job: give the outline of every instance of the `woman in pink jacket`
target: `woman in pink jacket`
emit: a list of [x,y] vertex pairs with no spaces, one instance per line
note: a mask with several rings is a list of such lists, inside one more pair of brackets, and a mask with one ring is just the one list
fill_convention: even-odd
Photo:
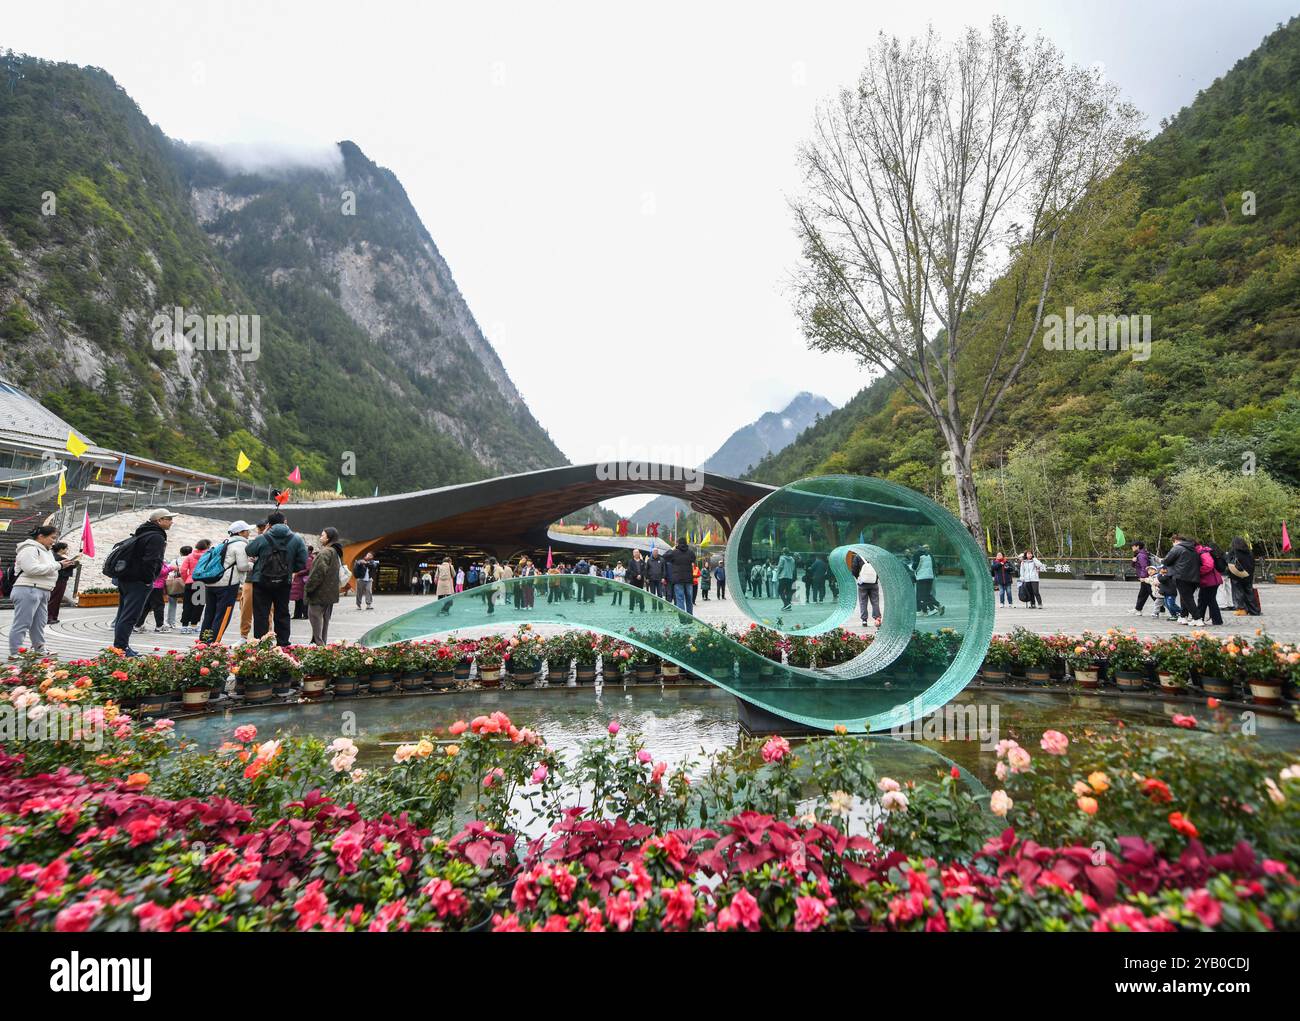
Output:
[[1222,626],[1223,620],[1217,601],[1217,594],[1222,581],[1222,576],[1215,563],[1216,551],[1212,545],[1198,544],[1196,550],[1200,558],[1200,574],[1196,610],[1194,617],[1198,622],[1204,621],[1208,609],[1211,621],[1205,626]]

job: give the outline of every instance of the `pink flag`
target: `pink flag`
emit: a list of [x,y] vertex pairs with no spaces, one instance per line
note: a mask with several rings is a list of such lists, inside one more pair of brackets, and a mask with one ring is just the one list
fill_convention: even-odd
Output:
[[95,554],[95,545],[87,508],[85,512],[81,542],[81,549],[84,554],[93,557]]
[[301,484],[302,481],[299,466],[296,465],[293,471],[287,477],[290,482],[297,484]]
[[552,548],[548,547],[548,552],[546,564],[546,569],[549,570],[553,567],[553,561],[551,549]]
[[1283,552],[1291,551],[1292,547],[1285,520],[1282,523],[1282,544],[1281,548]]

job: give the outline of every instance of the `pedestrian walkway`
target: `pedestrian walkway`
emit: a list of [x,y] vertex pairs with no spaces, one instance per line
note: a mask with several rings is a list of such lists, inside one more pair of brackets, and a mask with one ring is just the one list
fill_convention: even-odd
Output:
[[[1183,626],[1130,614],[1137,590],[1133,583],[1048,580],[1042,584],[1044,608],[1031,611],[1019,605],[997,609],[995,633],[1004,633],[1020,625],[1038,633],[1102,631],[1110,627],[1134,628],[1145,638],[1186,632]],[[115,608],[64,608],[59,623],[47,628],[47,648],[62,658],[89,657],[111,643]],[[1268,585],[1260,589],[1265,612],[1263,617],[1238,617],[1226,612],[1224,626],[1213,631],[1219,634],[1251,634],[1261,626],[1278,641],[1300,641],[1300,586]],[[392,594],[376,595],[374,611],[358,610],[348,596],[339,604],[331,622],[330,633],[333,640],[355,640],[382,622],[428,604],[433,597]],[[697,617],[706,622],[735,630],[747,628],[751,622],[730,599],[696,602]],[[142,652],[188,648],[196,638],[173,632],[154,633],[150,616],[148,631],[133,636],[133,648]],[[310,628],[307,620],[293,620],[290,640],[296,644],[310,642]],[[0,615],[0,640],[6,641],[13,614],[7,611]],[[492,631],[487,627],[464,633],[467,638]],[[538,628],[545,634],[561,628],[547,624]],[[227,645],[237,638],[237,629],[226,634]],[[946,626],[947,618],[932,618],[936,626]],[[853,630],[862,631],[855,619],[847,625]]]

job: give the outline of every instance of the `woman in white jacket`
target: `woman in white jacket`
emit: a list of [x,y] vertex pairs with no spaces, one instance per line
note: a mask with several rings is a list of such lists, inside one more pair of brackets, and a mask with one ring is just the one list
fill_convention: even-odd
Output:
[[38,526],[16,549],[15,567],[17,574],[11,595],[14,603],[14,613],[9,639],[11,657],[22,648],[43,651],[50,593],[54,587],[61,569],[76,565],[77,557],[61,560],[56,559],[50,551],[59,536],[55,526]]
[[1039,586],[1040,572],[1044,569],[1044,565],[1036,556],[1033,551],[1026,550],[1023,554],[1019,566],[1019,579],[1024,589],[1027,608],[1042,608],[1042,601]]

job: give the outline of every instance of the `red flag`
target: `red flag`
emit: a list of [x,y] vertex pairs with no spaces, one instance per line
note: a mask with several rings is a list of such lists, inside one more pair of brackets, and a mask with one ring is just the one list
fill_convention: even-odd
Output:
[[287,477],[290,482],[297,484],[301,484],[302,481],[299,466],[296,465],[292,472]]
[[85,512],[81,542],[81,551],[88,556],[94,557],[95,553],[95,547],[93,535],[87,509]]
[[546,569],[549,570],[553,567],[553,561],[551,549],[548,545],[548,551],[546,563]]
[[290,498],[290,490],[287,488],[275,494],[275,501],[277,504],[282,506],[288,502]]
[[621,537],[627,536],[629,527],[629,523],[628,519],[619,519],[617,527],[617,535]]
[[1282,551],[1285,552],[1292,550],[1292,546],[1285,520],[1282,523]]

